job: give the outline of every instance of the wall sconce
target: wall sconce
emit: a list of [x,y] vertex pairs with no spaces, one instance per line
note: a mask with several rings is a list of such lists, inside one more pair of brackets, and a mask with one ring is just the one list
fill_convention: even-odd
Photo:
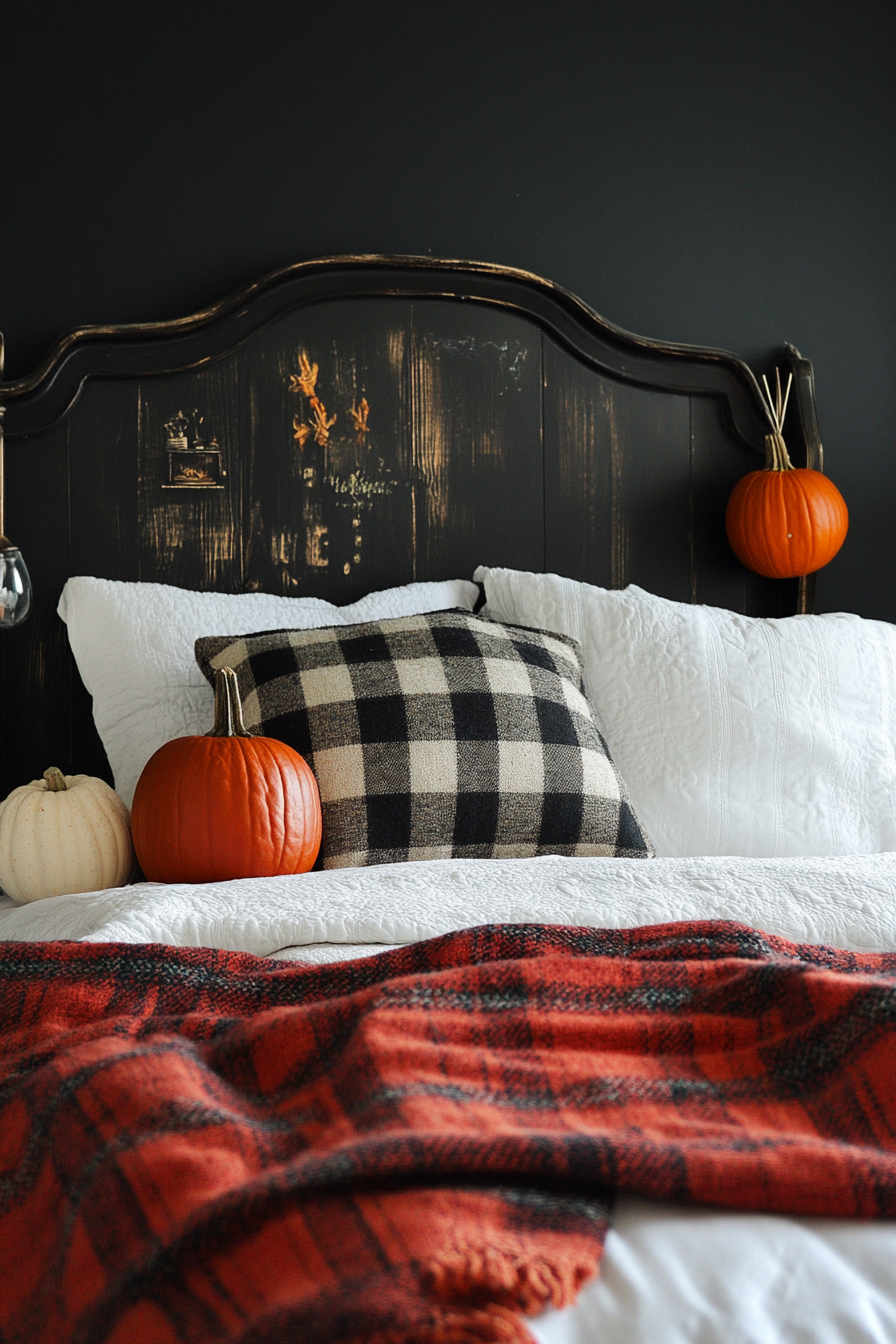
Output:
[[[20,550],[10,542],[4,532],[5,476],[3,425],[4,405],[0,402],[0,629],[7,629],[21,624],[26,618],[30,610],[32,598],[32,584]],[[4,360],[4,346],[2,334],[0,334],[0,384],[2,384]]]

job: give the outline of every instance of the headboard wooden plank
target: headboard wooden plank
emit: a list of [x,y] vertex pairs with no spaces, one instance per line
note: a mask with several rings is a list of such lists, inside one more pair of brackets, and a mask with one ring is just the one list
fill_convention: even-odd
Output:
[[244,587],[299,596],[314,595],[341,602],[352,601],[380,583],[384,586],[406,581],[413,564],[410,481],[411,454],[407,386],[410,303],[389,298],[378,301],[343,299],[287,314],[241,352],[240,374],[244,395],[244,434],[248,434],[249,454],[244,466],[247,509],[243,519]]
[[542,569],[544,550],[543,468],[541,393],[541,341],[539,331],[515,315],[476,306],[417,301],[414,305],[411,374],[411,402],[413,419],[416,550],[416,578],[470,577],[473,554],[483,563],[530,569]]
[[620,588],[631,582],[680,600],[690,601],[688,529],[681,524],[687,515],[689,491],[689,397],[651,391],[616,381],[574,362],[551,341],[545,340],[545,411],[547,495],[551,503],[544,568],[604,587]]
[[[55,608],[66,577],[78,573],[231,591],[259,589],[347,602],[373,589],[418,579],[469,576],[477,563],[552,570],[611,587],[634,582],[665,595],[763,615],[797,610],[797,584],[760,581],[738,565],[724,538],[724,506],[735,480],[760,461],[765,424],[756,380],[741,360],[722,352],[648,341],[614,328],[565,291],[533,276],[483,264],[369,257],[323,259],[266,278],[204,313],[170,324],[87,330],[65,338],[33,377],[6,385],[8,530],[24,551],[35,582],[35,613],[25,625],[0,637],[1,794],[52,764],[109,775]],[[819,464],[811,365],[791,349],[784,356],[798,376],[786,433],[794,460]]]
[[[63,421],[67,442],[66,477],[70,511],[68,527],[70,551],[65,568],[58,575],[64,580],[66,573],[88,573],[103,577],[139,578],[138,465],[135,461],[136,436],[139,432],[139,388],[127,382],[107,378],[86,380],[75,413]],[[31,441],[21,452],[25,461],[40,462],[44,451],[40,444],[55,442],[58,431],[55,426]],[[47,472],[46,495],[55,498],[64,494],[58,472]]]
[[[677,521],[689,512],[692,490],[689,459],[690,399],[684,395],[672,396],[627,385],[613,388],[610,402],[612,434],[618,479],[618,507],[624,519],[618,551],[616,587],[634,582],[647,589],[684,602],[692,600],[689,534]],[[644,443],[663,443],[664,451],[656,454],[643,452]]]
[[188,416],[198,411],[203,417],[203,425],[218,426],[224,437],[229,437],[228,428],[240,424],[240,377],[236,359],[231,357],[198,372],[143,381],[137,385],[136,430],[138,449],[137,480],[137,579],[178,584],[186,574],[194,587],[237,590],[242,584],[242,560],[240,546],[242,531],[242,471],[230,470],[217,489],[171,489],[168,483],[168,463],[160,457],[159,448],[166,440],[165,423],[180,412]]

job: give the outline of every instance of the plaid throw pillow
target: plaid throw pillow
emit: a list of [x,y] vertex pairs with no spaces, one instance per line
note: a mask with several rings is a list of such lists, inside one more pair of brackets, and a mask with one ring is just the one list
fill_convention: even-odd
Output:
[[501,624],[472,614],[450,611],[317,630],[290,630],[196,640],[197,662],[211,682],[218,667],[231,666],[237,671],[247,728],[285,741],[306,758],[318,779],[323,809],[322,863],[329,868],[455,857],[525,857],[546,854],[646,857],[652,854],[583,692],[579,646],[568,637]]

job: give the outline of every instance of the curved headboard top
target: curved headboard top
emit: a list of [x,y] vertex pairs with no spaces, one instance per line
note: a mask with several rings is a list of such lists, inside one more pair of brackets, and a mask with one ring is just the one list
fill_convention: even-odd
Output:
[[[1,694],[22,713],[2,716],[3,778],[18,783],[54,762],[101,773],[102,758],[56,606],[62,584],[73,573],[225,591],[264,590],[346,603],[370,591],[416,579],[469,577],[478,564],[551,571],[612,588],[633,582],[671,598],[773,616],[805,609],[810,585],[764,580],[745,571],[726,545],[723,510],[735,481],[760,463],[767,422],[755,376],[733,353],[636,337],[600,317],[570,292],[535,275],[495,265],[418,257],[338,256],[300,263],[267,276],[198,314],[171,322],[82,328],[62,338],[32,376],[0,386],[7,439],[7,530],[26,555],[36,597],[30,620],[0,639]],[[820,465],[811,364],[790,347],[781,360],[796,375],[785,434],[795,462]]]
[[8,408],[6,433],[10,435],[40,431],[69,410],[87,376],[140,376],[195,367],[229,353],[286,312],[341,296],[423,298],[475,302],[502,308],[536,324],[586,364],[628,382],[689,394],[718,396],[727,400],[733,431],[749,446],[768,430],[767,415],[757,380],[748,365],[734,354],[713,348],[641,338],[607,320],[568,290],[530,272],[489,263],[410,256],[365,255],[317,258],[270,273],[201,311],[179,319],[141,324],[99,325],[77,328],[61,337],[32,375],[0,386],[0,398]]

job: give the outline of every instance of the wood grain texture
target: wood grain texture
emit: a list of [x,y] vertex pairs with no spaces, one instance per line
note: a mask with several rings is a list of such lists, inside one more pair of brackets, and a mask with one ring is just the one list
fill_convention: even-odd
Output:
[[516,317],[489,308],[417,301],[413,307],[410,402],[413,427],[415,578],[469,577],[477,564],[500,564],[523,569],[540,569],[543,556],[543,463],[541,413],[541,342],[539,332]]
[[633,582],[669,598],[690,601],[689,470],[689,397],[648,390],[609,378],[575,362],[554,343],[546,339],[544,366],[546,521],[545,569],[601,586],[618,588]]
[[[370,591],[418,579],[469,577],[478,563],[561,573],[613,588],[633,582],[673,599],[714,603],[754,614],[783,615],[798,609],[798,586],[749,576],[732,555],[724,535],[724,508],[735,481],[761,460],[763,424],[756,379],[735,356],[635,338],[597,317],[572,295],[532,275],[481,264],[393,258],[337,258],[288,268],[199,315],[174,323],[80,332],[65,338],[35,375],[1,389],[7,408],[8,529],[29,563],[35,584],[34,612],[24,626],[0,636],[0,796],[54,764],[111,778],[55,607],[66,577],[78,573],[223,591],[262,590],[347,603]],[[198,414],[222,451],[222,489],[170,489],[166,424],[179,411]],[[789,350],[799,386],[786,431],[795,462],[820,459],[811,364]]]
[[[242,572],[240,545],[241,519],[241,471],[237,440],[241,391],[239,367],[234,355],[192,372],[141,380],[136,389],[137,449],[137,529],[139,580],[179,584],[188,575],[190,587],[235,591],[240,587]],[[223,453],[223,490],[170,489],[166,423],[180,411],[202,417],[202,431],[217,438]]]
[[[412,570],[411,454],[407,402],[408,303],[387,299],[375,304],[347,299],[314,306],[281,319],[246,347],[242,366],[248,401],[244,443],[249,446],[246,466],[245,587],[297,596],[312,595],[345,604],[376,588],[409,581]],[[316,373],[315,383],[301,387],[302,356]]]

